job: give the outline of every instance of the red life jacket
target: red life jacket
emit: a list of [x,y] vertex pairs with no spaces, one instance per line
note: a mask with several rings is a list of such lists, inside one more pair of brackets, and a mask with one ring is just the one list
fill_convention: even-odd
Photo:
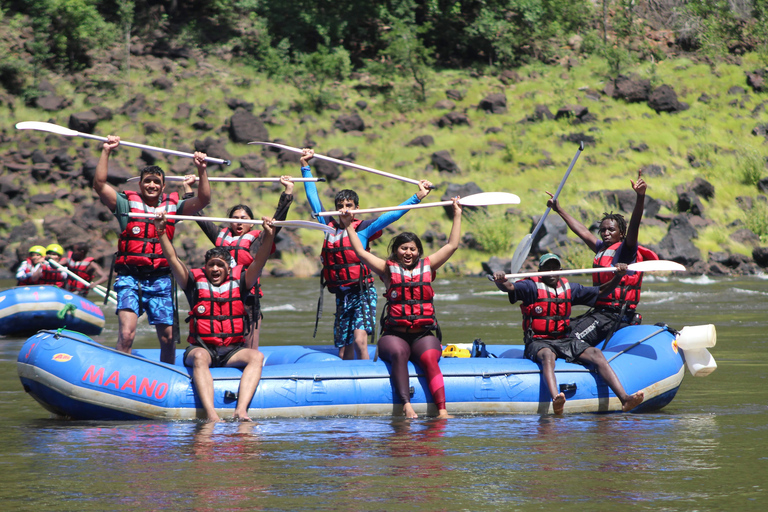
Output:
[[541,338],[561,338],[567,335],[570,324],[570,317],[572,301],[571,288],[567,280],[563,278],[559,279],[555,288],[546,285],[539,276],[528,278],[536,284],[537,292],[537,300],[533,303],[520,306],[523,317],[523,330],[526,334],[530,332],[534,339]]
[[66,273],[56,269],[46,261],[42,265],[41,269],[42,269],[41,277],[36,284],[41,285],[51,285],[64,288],[66,280]]
[[386,263],[389,269],[390,283],[385,293],[386,301],[384,327],[391,326],[413,328],[434,328],[437,324],[433,303],[434,292],[431,284],[435,278],[428,258],[420,260],[412,270],[407,270],[403,268],[396,262],[389,260]]
[[[323,281],[330,291],[334,292],[341,287],[357,285],[364,281],[370,284],[374,284],[374,277],[370,270],[362,263],[353,250],[346,231],[333,219],[329,224],[337,229],[336,233],[332,234],[326,233],[321,254],[321,258],[323,265],[322,275]],[[382,230],[369,237],[369,242],[381,236]],[[351,224],[355,230],[362,221],[354,220]]]
[[[93,277],[87,271],[90,264],[95,259],[91,257],[87,257],[81,260],[77,261],[72,260],[72,251],[69,251],[66,256],[67,260],[67,268],[74,273],[86,281],[91,282]],[[66,289],[75,292],[84,292],[88,290],[88,286],[70,276],[67,277]]]
[[249,331],[248,318],[244,303],[245,293],[240,293],[244,287],[245,272],[242,271],[243,267],[239,266],[233,269],[229,277],[219,287],[214,287],[206,277],[203,269],[192,269],[191,273],[195,280],[195,287],[193,304],[188,318],[190,335],[187,341],[191,344],[198,345],[202,342],[208,345],[223,346],[245,342],[244,337]]
[[26,269],[25,273],[26,275],[22,278],[17,280],[17,286],[24,286],[32,284],[32,273],[34,269],[34,266],[31,259],[27,258],[25,262],[22,262],[22,266],[26,264]]
[[[129,218],[129,222],[120,236],[115,264],[117,268],[122,268],[132,272],[147,272],[155,270],[168,268],[168,261],[162,256],[162,251],[152,218]],[[157,207],[146,206],[139,193],[132,191],[124,191],[130,203],[130,212],[137,213],[153,213],[159,208],[164,208],[168,215],[167,219],[166,232],[168,238],[172,241],[175,228],[175,223],[172,217],[176,212],[179,199],[176,192],[167,195],[163,195]]]
[[[616,288],[607,295],[598,298],[594,307],[620,309],[625,302],[629,310],[635,310],[639,302],[642,282],[642,272],[634,272],[623,277]],[[598,252],[595,256],[593,263],[593,268],[613,266],[613,261],[621,242],[618,242]],[[637,262],[660,259],[657,255],[649,249],[638,245],[636,258]],[[598,286],[613,279],[611,272],[593,273],[593,285]]]
[[[241,264],[245,269],[253,262],[253,258],[250,253],[250,249],[252,245],[263,232],[259,230],[254,230],[246,232],[242,235],[238,236],[232,235],[229,228],[223,228],[219,233],[215,242],[215,246],[225,247],[229,250],[232,258],[230,264],[232,268]],[[263,292],[260,286],[260,277],[251,292],[255,295],[258,289],[259,298],[264,296]],[[274,241],[270,254],[272,254],[277,250]]]

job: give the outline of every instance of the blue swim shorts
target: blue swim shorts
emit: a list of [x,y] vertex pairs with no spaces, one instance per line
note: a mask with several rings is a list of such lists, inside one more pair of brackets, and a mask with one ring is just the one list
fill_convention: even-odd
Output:
[[354,330],[364,330],[369,334],[373,333],[376,315],[377,295],[375,285],[366,290],[356,289],[336,295],[336,310],[334,326],[334,343],[337,348],[352,344],[354,340]]
[[160,324],[173,325],[172,281],[169,275],[143,279],[130,275],[118,275],[114,287],[118,302],[116,310],[131,310],[139,316],[146,312],[149,325],[156,325]]

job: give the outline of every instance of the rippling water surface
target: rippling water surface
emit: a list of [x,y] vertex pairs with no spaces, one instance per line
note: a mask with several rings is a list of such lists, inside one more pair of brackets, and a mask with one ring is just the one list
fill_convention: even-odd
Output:
[[[719,342],[712,352],[720,367],[706,379],[686,376],[674,401],[658,413],[635,415],[506,416],[460,417],[446,421],[381,418],[323,418],[258,421],[252,424],[222,424],[134,422],[124,423],[76,422],[54,419],[21,389],[14,362],[24,339],[0,338],[0,475],[0,509],[9,511],[198,510],[650,510],[669,511],[764,510],[768,485],[768,281],[763,276],[746,279],[708,278],[672,279],[646,277],[641,308],[645,323],[667,322],[671,327],[715,323]],[[485,279],[439,279],[436,303],[446,342],[470,342],[477,337],[490,344],[520,340],[520,312]],[[317,340],[311,341],[318,287],[314,280],[267,280],[262,344],[330,343],[334,302],[328,294]],[[154,329],[141,322],[136,347],[156,347]],[[108,309],[108,326],[97,340],[113,346],[116,336],[116,319]]]

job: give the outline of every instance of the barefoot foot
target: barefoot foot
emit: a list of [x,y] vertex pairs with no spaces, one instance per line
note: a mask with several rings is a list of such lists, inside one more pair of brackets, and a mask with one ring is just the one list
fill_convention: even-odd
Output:
[[627,397],[626,401],[622,405],[622,412],[628,412],[638,406],[643,402],[644,398],[644,393],[641,391],[639,391],[634,394]]
[[403,410],[404,414],[407,419],[414,419],[418,417],[410,403],[406,403],[403,408]]
[[435,417],[438,419],[449,419],[454,418],[454,416],[449,414],[448,413],[446,409],[439,409],[439,414]]
[[250,422],[253,420],[245,413],[238,412],[236,411],[233,417],[234,421],[245,422]]
[[559,415],[563,414],[564,407],[566,400],[564,393],[559,393],[553,400],[553,413]]

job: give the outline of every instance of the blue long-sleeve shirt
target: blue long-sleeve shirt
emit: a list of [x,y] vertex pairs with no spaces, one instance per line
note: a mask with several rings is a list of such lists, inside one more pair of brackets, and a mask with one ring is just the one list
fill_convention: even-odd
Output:
[[[396,211],[386,212],[379,217],[372,219],[363,220],[358,226],[356,231],[363,246],[367,249],[369,240],[375,238],[375,234],[382,230],[389,225],[400,219],[409,210],[400,210]],[[304,186],[308,202],[314,214],[325,211],[321,203],[315,182],[304,182]],[[400,205],[408,205],[419,204],[421,200],[415,194]],[[312,178],[311,168],[308,166],[301,168],[302,177],[308,178]],[[332,217],[324,217],[318,216],[318,221],[339,228],[336,223],[331,224]]]

